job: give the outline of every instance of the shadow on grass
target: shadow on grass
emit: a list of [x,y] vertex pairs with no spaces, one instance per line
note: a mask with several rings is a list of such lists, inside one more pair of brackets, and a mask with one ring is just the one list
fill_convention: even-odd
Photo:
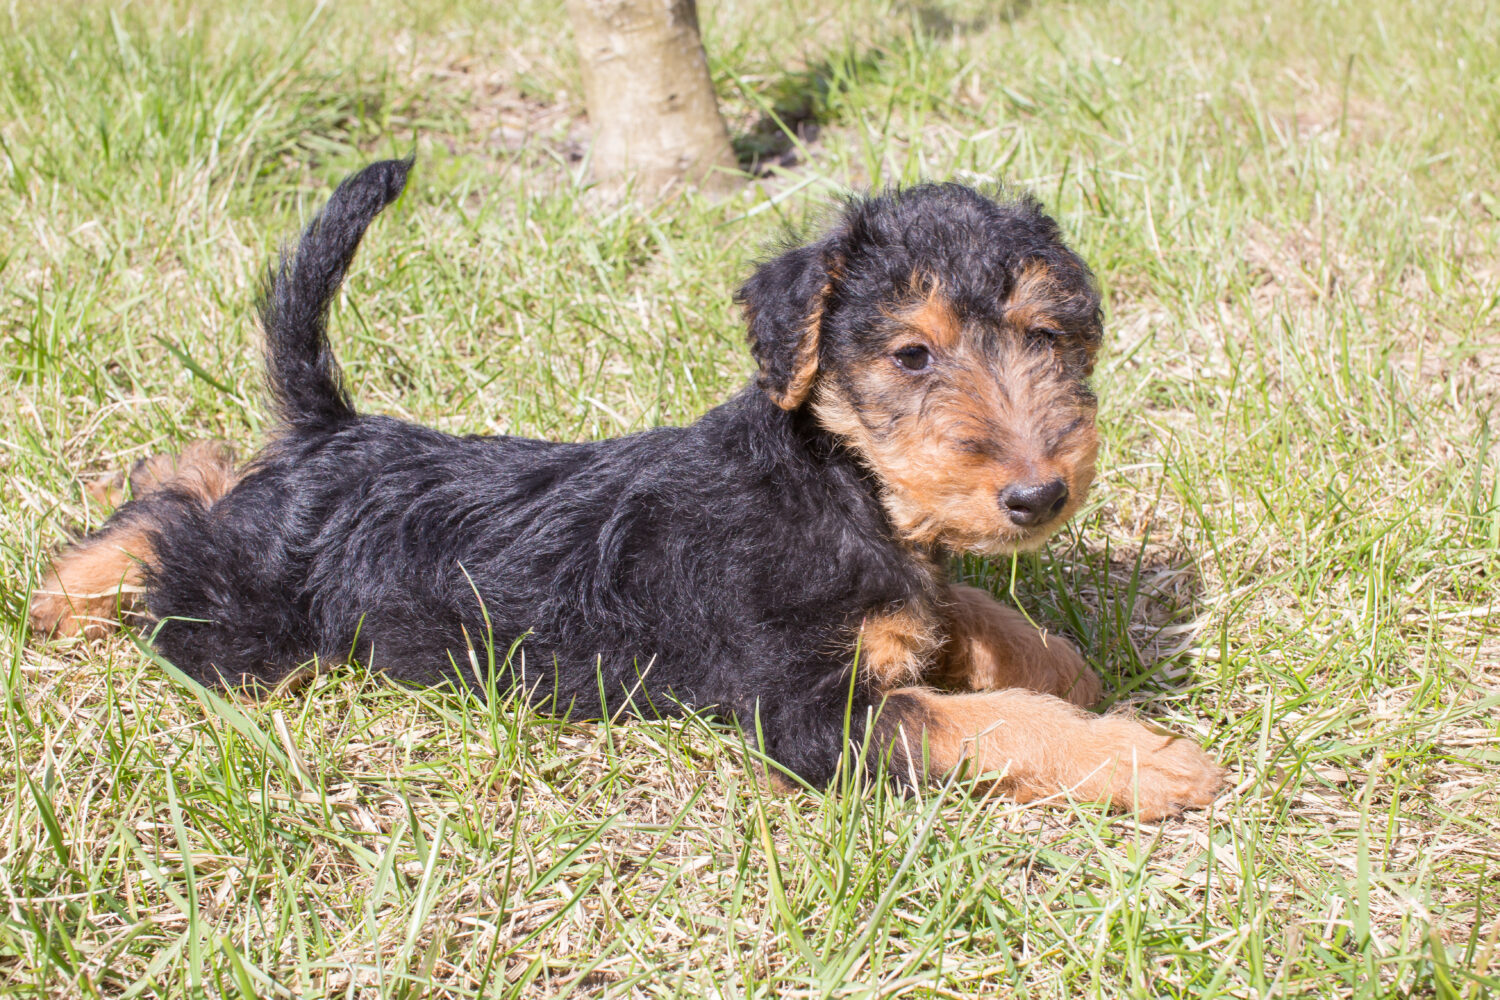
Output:
[[1207,625],[1204,619],[1204,582],[1192,554],[1160,550],[1146,536],[1133,549],[1119,549],[1090,537],[1086,526],[1067,529],[1045,550],[1008,559],[966,558],[953,566],[953,578],[985,588],[1003,602],[1017,606],[1040,627],[1073,641],[1106,683],[1105,708],[1117,702],[1151,702],[1153,693],[1182,692],[1196,685],[1192,653]]
[[998,24],[1009,24],[1019,20],[1029,12],[1034,4],[1034,0],[1007,0],[1000,3],[986,4],[975,13],[968,15],[956,14],[935,3],[912,3],[910,8],[918,23],[924,30],[933,35],[946,36],[980,31]]
[[764,176],[774,168],[794,166],[806,160],[809,147],[817,141],[822,126],[832,118],[834,98],[841,92],[851,89],[863,80],[877,73],[888,54],[881,48],[875,47],[862,52],[851,50],[822,59],[801,70],[789,72],[754,91],[742,87],[746,98],[760,108],[760,113],[744,131],[732,137],[732,144],[742,169],[754,176]]

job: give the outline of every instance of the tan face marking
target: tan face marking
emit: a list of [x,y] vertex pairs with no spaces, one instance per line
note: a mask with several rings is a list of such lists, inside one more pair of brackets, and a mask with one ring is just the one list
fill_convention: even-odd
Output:
[[[1033,269],[1024,272],[998,322],[964,321],[937,292],[894,314],[883,351],[819,381],[814,393],[814,410],[821,423],[857,451],[881,480],[883,501],[897,531],[908,542],[990,555],[1034,548],[1080,508],[1093,477],[1097,445],[1094,404],[1061,350],[1053,349],[1046,335],[1012,321],[1012,315],[1030,324],[1045,315],[1039,290],[1049,286]],[[1031,527],[1018,527],[1000,503],[1000,494],[1013,485],[1061,479],[1068,487],[1068,501],[1055,517]],[[917,342],[931,350],[930,368],[922,372],[905,371],[892,354]]]
[[907,327],[926,345],[936,350],[949,351],[956,349],[963,340],[963,325],[941,293],[940,284],[935,279],[925,282],[926,290],[917,304],[895,314],[895,319]]
[[1025,330],[1055,326],[1055,320],[1051,313],[1059,292],[1058,284],[1048,269],[1043,264],[1033,263],[1026,266],[1018,277],[1005,308],[1005,320],[1017,329]]

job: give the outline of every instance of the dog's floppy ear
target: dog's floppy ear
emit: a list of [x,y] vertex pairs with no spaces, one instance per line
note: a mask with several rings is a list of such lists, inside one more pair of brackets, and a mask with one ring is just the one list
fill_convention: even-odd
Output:
[[835,236],[793,249],[759,266],[735,297],[745,307],[751,351],[759,366],[758,383],[779,407],[794,411],[807,399],[817,375],[823,318],[842,261]]

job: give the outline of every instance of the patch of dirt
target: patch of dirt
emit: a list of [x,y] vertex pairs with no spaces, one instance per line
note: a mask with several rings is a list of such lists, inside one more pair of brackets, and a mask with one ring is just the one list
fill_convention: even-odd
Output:
[[453,153],[517,154],[530,150],[542,154],[538,159],[551,159],[570,164],[581,162],[588,150],[589,136],[586,113],[581,101],[563,89],[555,93],[550,100],[518,87],[514,70],[484,69],[474,57],[462,56],[414,72],[414,85],[423,92],[441,92],[446,100],[455,103],[467,127],[464,135],[443,135],[437,139]]

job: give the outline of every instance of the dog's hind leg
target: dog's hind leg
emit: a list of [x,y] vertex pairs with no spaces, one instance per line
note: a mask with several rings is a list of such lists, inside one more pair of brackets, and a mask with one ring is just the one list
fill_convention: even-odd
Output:
[[34,631],[65,636],[81,634],[88,638],[98,638],[115,629],[120,615],[135,608],[143,589],[143,567],[153,556],[149,518],[140,515],[145,512],[129,504],[98,531],[61,551],[53,560],[39,587],[32,594],[29,617]]
[[[155,503],[152,498],[167,490],[206,510],[233,487],[236,480],[231,449],[220,441],[194,441],[176,455],[159,454],[136,463],[129,476],[133,499],[122,505],[100,529],[57,553],[31,599],[30,618],[33,629],[48,634],[97,638],[116,628],[120,615],[137,607],[144,588],[145,568],[154,562],[154,537],[174,505]],[[107,485],[95,495],[107,500],[118,500],[118,486]]]

